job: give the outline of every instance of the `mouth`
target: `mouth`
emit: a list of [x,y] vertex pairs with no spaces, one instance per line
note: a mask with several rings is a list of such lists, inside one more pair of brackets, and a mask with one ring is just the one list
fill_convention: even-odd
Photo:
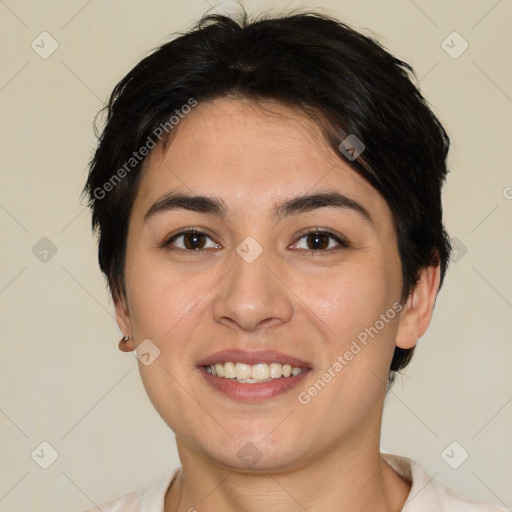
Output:
[[237,350],[217,352],[202,361],[198,366],[207,383],[215,389],[232,399],[248,402],[265,400],[288,392],[298,384],[311,370],[309,363],[290,356],[273,351],[257,352],[249,352]]
[[259,363],[251,365],[238,362],[234,362],[227,362],[204,366],[205,371],[210,374],[219,378],[232,379],[238,382],[253,384],[263,382],[269,382],[277,379],[286,378],[299,375],[306,369],[299,367],[293,367],[289,364],[284,364],[273,362],[269,364],[265,363]]

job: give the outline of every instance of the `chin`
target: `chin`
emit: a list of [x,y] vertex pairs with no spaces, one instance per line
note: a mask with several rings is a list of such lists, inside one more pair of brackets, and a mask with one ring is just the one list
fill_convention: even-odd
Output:
[[232,471],[252,473],[261,473],[276,472],[290,470],[299,465],[297,458],[297,453],[292,454],[263,447],[259,447],[250,441],[248,441],[237,450],[230,453],[212,453],[208,454],[216,463]]
[[211,460],[227,469],[242,472],[260,473],[281,471],[292,469],[299,464],[297,460],[300,455],[297,451],[297,446],[301,446],[299,440],[293,440],[293,436],[275,438],[270,440],[268,434],[271,429],[260,435],[254,434],[239,435],[231,437],[227,434],[218,440],[206,439],[200,439],[195,441],[196,446]]

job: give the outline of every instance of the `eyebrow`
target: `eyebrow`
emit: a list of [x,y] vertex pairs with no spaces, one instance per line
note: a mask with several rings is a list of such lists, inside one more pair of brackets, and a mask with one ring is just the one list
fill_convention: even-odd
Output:
[[[300,196],[289,199],[278,205],[274,212],[275,217],[279,220],[290,215],[303,213],[326,207],[332,207],[351,210],[359,214],[368,223],[375,227],[374,220],[367,209],[355,200],[337,192],[326,192]],[[222,199],[214,197],[191,195],[171,191],[160,198],[149,208],[144,217],[144,222],[158,214],[168,211],[181,209],[218,216],[223,219],[226,217],[227,208],[225,203]]]

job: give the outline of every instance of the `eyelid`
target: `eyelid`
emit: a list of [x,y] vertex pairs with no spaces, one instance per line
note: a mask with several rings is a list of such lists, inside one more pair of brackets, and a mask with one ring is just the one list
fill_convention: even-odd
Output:
[[[350,247],[350,244],[346,238],[340,234],[325,228],[306,228],[297,235],[294,242],[290,245],[295,245],[301,239],[308,235],[318,234],[327,236],[333,239],[338,243],[339,247],[346,248]],[[189,234],[194,233],[207,236],[209,238],[217,245],[221,245],[215,239],[216,237],[208,230],[204,228],[186,227],[166,237],[160,247],[167,247],[177,238],[185,234]],[[205,249],[195,250],[191,250],[174,247],[172,250],[194,253],[199,253],[205,251]],[[316,250],[309,249],[309,251],[318,253],[331,251],[336,248],[330,248],[332,249]]]
[[[195,233],[209,237],[215,244],[220,245],[215,239],[216,237],[208,230],[204,228],[198,228],[192,226],[183,228],[174,233],[170,235],[165,237],[163,242],[160,245],[161,249],[167,247],[177,238],[182,235]],[[173,247],[172,251],[173,250],[186,252],[197,253],[204,251],[204,249],[200,250],[192,250],[182,249],[178,247]]]
[[[301,239],[305,236],[311,234],[318,234],[325,235],[334,239],[338,243],[340,247],[349,248],[351,244],[344,236],[329,229],[325,228],[319,228],[308,228],[296,236],[296,241],[291,245],[294,245]],[[318,251],[311,250],[309,251],[316,252],[328,252],[332,250],[331,248],[327,250],[316,250]]]

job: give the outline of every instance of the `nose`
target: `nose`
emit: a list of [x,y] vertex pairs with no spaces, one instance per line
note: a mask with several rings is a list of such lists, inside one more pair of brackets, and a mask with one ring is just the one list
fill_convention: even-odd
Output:
[[293,312],[292,294],[282,281],[282,274],[276,264],[273,265],[265,251],[256,260],[249,263],[237,254],[233,254],[233,265],[232,269],[221,282],[218,290],[218,294],[213,303],[213,315],[217,322],[234,326],[246,331],[254,331],[263,326],[276,325],[287,322],[291,319]]

